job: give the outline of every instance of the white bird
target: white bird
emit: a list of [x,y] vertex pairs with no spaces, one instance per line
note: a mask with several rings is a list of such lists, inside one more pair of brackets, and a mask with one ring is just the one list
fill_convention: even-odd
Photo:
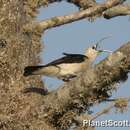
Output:
[[65,82],[67,82],[74,78],[78,76],[78,74],[83,72],[87,70],[88,68],[92,66],[92,64],[95,60],[98,55],[102,52],[110,52],[112,51],[104,50],[98,50],[98,42],[97,44],[89,48],[87,48],[84,54],[85,55],[79,54],[75,54],[63,53],[64,57],[62,57],[51,62],[45,65],[33,66],[29,66],[25,67],[24,72],[24,76],[35,75],[43,75],[51,77],[55,77],[64,81]]

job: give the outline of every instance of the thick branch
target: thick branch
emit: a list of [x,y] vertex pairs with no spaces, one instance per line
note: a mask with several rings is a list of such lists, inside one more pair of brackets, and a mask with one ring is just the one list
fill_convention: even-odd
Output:
[[109,9],[104,12],[103,13],[103,17],[107,19],[109,19],[117,16],[121,16],[130,15],[130,3],[128,3],[124,5],[119,5]]
[[69,2],[74,4],[81,9],[86,9],[95,5],[96,5],[96,1],[94,0],[66,0]]
[[[87,9],[85,8],[91,7],[96,4],[96,1],[94,0],[38,0],[37,3],[36,2],[34,3],[37,4],[37,7],[48,5],[52,3],[57,2],[65,1],[70,3],[74,3],[73,4],[81,9],[82,8],[83,9]],[[30,4],[32,2],[31,0]]]
[[119,49],[104,60],[98,64],[93,68],[88,70],[78,78],[68,83],[66,83],[60,87],[60,88],[46,96],[42,108],[45,108],[41,111],[46,111],[47,115],[45,115],[46,119],[54,125],[55,125],[63,129],[67,129],[71,123],[70,124],[66,121],[67,124],[62,123],[63,118],[64,122],[65,122],[66,118],[64,119],[63,117],[66,113],[70,111],[75,114],[71,115],[71,119],[69,120],[73,120],[73,119],[76,114],[80,114],[81,112],[85,112],[87,108],[88,108],[96,102],[99,102],[104,100],[111,96],[110,93],[111,92],[116,89],[116,87],[115,83],[119,82],[121,80],[125,80],[127,77],[127,73],[130,68],[130,42],[128,42],[128,43],[124,45]]
[[83,19],[87,17],[94,16],[100,14],[106,10],[119,4],[120,4],[126,0],[106,0],[108,1],[102,4],[95,5],[94,7],[91,7],[88,9],[74,13],[69,15],[54,17],[50,19],[45,20],[31,25],[31,27],[28,25],[24,26],[24,31],[27,32],[34,32],[34,30],[38,30],[36,31],[41,32],[47,29],[58,26],[65,24],[74,22],[75,21]]
[[75,21],[78,20],[85,18],[89,16],[93,16],[93,15],[101,13],[107,9],[111,8],[112,7],[121,3],[123,3],[121,2],[126,0],[108,0],[108,1],[102,4],[97,5],[88,9],[78,12],[68,15],[56,17],[54,17],[50,19],[40,22],[37,27],[38,28],[41,30],[45,30],[52,27],[61,26],[59,25],[70,23]]

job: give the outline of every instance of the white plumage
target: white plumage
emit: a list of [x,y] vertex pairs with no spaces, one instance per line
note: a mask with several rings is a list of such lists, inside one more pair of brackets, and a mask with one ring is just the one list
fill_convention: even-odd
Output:
[[[74,78],[78,76],[78,74],[83,72],[87,70],[92,64],[95,60],[99,53],[105,51],[103,50],[99,50],[97,49],[97,45],[94,45],[93,47],[87,48],[84,54],[85,55],[79,54],[73,54],[63,53],[64,57],[60,58],[49,63],[45,65],[37,66],[29,66],[25,67],[24,72],[24,76],[35,75],[43,75],[51,77],[56,77],[64,81],[69,81]],[[108,50],[107,52],[109,52]]]

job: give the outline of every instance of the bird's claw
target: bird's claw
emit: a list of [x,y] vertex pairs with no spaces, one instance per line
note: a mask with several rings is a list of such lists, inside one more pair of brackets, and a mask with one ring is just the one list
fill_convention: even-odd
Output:
[[78,76],[77,75],[69,74],[70,75],[66,75],[59,78],[65,82],[68,82],[74,78]]

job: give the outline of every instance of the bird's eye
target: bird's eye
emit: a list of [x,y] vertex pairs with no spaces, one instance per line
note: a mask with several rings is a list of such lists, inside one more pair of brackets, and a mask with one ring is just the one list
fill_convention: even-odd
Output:
[[91,48],[96,50],[96,47],[95,46],[91,46],[93,47]]

